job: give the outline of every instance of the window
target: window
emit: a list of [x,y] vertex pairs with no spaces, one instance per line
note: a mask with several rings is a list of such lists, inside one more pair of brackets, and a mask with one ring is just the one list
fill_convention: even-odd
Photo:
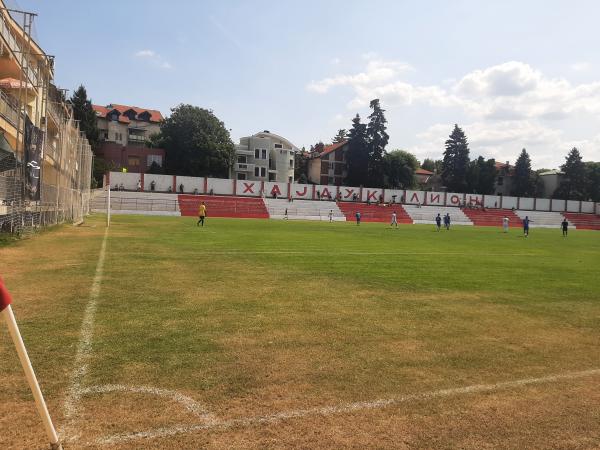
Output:
[[295,160],[291,159],[289,161],[289,167],[292,168],[294,167],[294,161]]
[[277,148],[281,149],[282,148],[282,144],[274,144],[274,148],[278,149]]
[[266,175],[266,168],[262,167],[260,169],[261,173],[261,177],[265,177]]
[[238,156],[237,158],[237,162],[240,163],[247,163],[246,156]]
[[160,155],[148,155],[147,158],[147,166],[150,167],[154,161],[157,165],[162,167],[162,156]]
[[136,167],[140,166],[140,160],[139,156],[128,156],[128,165],[131,167]]
[[110,117],[112,121],[118,121],[119,114],[117,113],[112,113]]
[[497,180],[497,184],[498,186],[502,186],[503,184],[503,177],[498,177]]
[[267,157],[267,151],[266,149],[262,149],[262,159],[265,159],[266,161]]
[[246,174],[244,173],[238,173],[237,175],[237,179],[240,180],[246,180]]
[[259,167],[255,167],[255,177],[259,177]]
[[291,176],[290,175],[288,180],[291,184],[293,181],[293,177]]
[[260,151],[259,149],[255,149],[255,159],[259,159],[260,157]]

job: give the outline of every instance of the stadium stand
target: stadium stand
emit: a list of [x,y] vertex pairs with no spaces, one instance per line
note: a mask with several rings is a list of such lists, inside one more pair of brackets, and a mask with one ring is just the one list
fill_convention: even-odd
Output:
[[473,225],[473,223],[467,215],[458,207],[432,206],[404,205],[404,208],[413,221],[415,223],[434,224],[436,215],[439,213],[442,217],[446,214],[450,214],[451,222],[452,225]]
[[576,229],[600,230],[600,216],[592,214],[587,213],[577,213],[567,212],[562,214],[567,218],[570,223],[574,225]]
[[270,218],[262,198],[218,196],[196,195],[188,195],[182,194],[177,196],[181,216],[197,216],[200,203],[204,201],[207,208],[207,217],[253,218]]
[[361,221],[370,222],[391,222],[391,216],[394,210],[397,214],[397,221],[400,225],[402,223],[411,224],[412,220],[401,205],[397,204],[385,206],[373,204],[346,202],[338,202],[338,206],[345,216],[347,220],[351,221],[355,220],[355,214],[358,210],[361,214]]
[[562,222],[564,218],[562,214],[558,212],[536,211],[520,210],[516,210],[515,213],[521,220],[528,216],[530,220],[530,227],[533,228],[535,227],[540,228],[560,228]]
[[329,220],[329,211],[333,210],[333,221],[344,221],[347,219],[334,201],[295,200],[291,203],[286,199],[273,199],[265,198],[264,202],[269,214],[270,218],[275,219],[283,219],[287,208],[288,215],[288,219],[305,220]]
[[463,213],[477,226],[494,226],[501,227],[504,216],[509,218],[509,227],[519,227],[523,224],[521,220],[512,210],[502,209],[487,209],[483,210],[478,208],[462,208]]

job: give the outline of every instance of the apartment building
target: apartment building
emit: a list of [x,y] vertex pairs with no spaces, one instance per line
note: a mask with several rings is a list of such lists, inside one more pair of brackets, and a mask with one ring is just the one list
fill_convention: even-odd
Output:
[[280,182],[293,182],[294,172],[294,155],[300,150],[288,140],[267,130],[248,137],[243,137],[235,148],[236,156],[236,161],[232,169],[231,178],[242,180],[275,181]]
[[323,146],[322,151],[313,152],[310,156],[308,163],[308,178],[311,183],[325,185],[342,185],[347,175],[347,168],[346,155],[349,146],[348,141],[343,141],[338,143]]
[[103,159],[118,170],[125,168],[128,172],[145,173],[153,162],[162,167],[164,163],[165,151],[159,148],[149,148],[148,143],[151,136],[160,132],[160,125],[163,120],[162,114],[156,110],[118,104],[110,104],[106,106],[93,105],[97,118],[97,123],[100,136],[100,146],[97,152],[97,156]]
[[54,58],[46,54],[31,35],[35,13],[7,9],[4,1],[0,0],[0,228],[4,231],[18,231],[25,227],[62,222],[80,217],[84,214],[89,193],[91,176],[92,154],[89,144],[73,117],[71,106],[66,101],[64,93],[53,84],[54,72]]

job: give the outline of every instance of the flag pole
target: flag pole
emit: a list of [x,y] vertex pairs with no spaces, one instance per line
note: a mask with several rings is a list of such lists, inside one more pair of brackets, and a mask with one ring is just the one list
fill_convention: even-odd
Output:
[[111,203],[111,188],[110,184],[108,184],[107,199],[107,229],[110,225]]
[[35,401],[36,407],[41,418],[48,438],[50,439],[51,450],[62,450],[62,446],[60,442],[50,416],[40,388],[29,358],[19,330],[10,304],[11,298],[4,286],[3,282],[0,278],[0,312],[4,317],[19,358]]

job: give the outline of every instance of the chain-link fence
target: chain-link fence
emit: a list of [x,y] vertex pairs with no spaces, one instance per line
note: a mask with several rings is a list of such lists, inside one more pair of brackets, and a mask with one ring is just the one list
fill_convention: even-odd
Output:
[[[79,222],[89,211],[92,156],[90,145],[74,119],[72,109],[61,92],[51,82],[54,72],[54,57],[45,55],[31,38],[31,27],[34,14],[0,8],[0,232],[21,233],[38,227],[67,222]],[[17,21],[11,17],[10,10],[21,18]]]

